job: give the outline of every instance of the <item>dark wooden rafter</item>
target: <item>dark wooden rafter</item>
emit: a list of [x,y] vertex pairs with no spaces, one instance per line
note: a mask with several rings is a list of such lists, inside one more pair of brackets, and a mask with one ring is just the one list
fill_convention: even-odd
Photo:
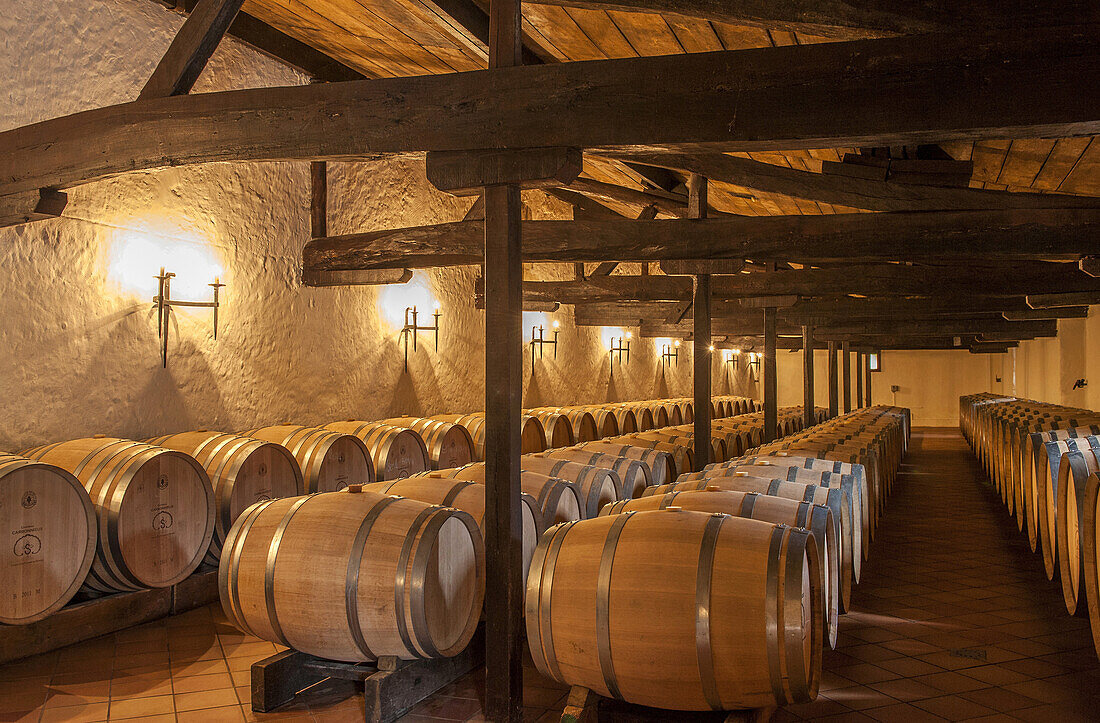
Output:
[[65,193],[49,189],[34,189],[6,196],[0,196],[0,228],[59,217],[66,207],[68,198]]
[[[835,319],[813,328],[816,339],[823,342],[838,341],[855,336],[871,337],[876,336],[933,337],[949,335],[965,335],[999,334],[1011,339],[1024,339],[1056,336],[1057,332],[1056,320],[1025,321],[1013,322],[995,318],[916,320],[865,321],[858,324],[851,324]],[[757,311],[755,319],[730,320],[718,319],[712,321],[712,333],[716,335],[738,335],[755,336],[765,333]],[[691,333],[691,324],[672,325],[653,322],[643,322],[640,327],[641,336],[680,336]],[[798,335],[808,326],[779,322],[777,318],[777,333]]]
[[584,148],[690,147],[708,144],[728,151],[781,150],[870,145],[902,145],[993,137],[1058,137],[1100,134],[1100,109],[1085,89],[1100,86],[1100,52],[1093,27],[913,37],[495,69],[466,73],[243,90],[154,99],[83,112],[0,133],[0,196],[44,187],[63,188],[130,171],[215,161],[351,159],[375,154],[563,145]]
[[1094,288],[1083,290],[1066,288],[1062,289],[1051,289],[1045,292],[1028,293],[1026,300],[1027,305],[1031,308],[1040,309],[1100,304],[1100,289]]
[[779,3],[762,0],[539,0],[543,4],[604,10],[669,14],[703,18],[741,25],[752,25],[824,36],[846,38],[870,33],[908,34],[955,29],[977,31],[993,28],[1026,28],[1061,25],[1069,26],[1100,21],[1100,10],[1093,4],[1079,0],[1057,0],[1047,3],[1010,2],[1008,6],[996,0],[971,0],[956,3],[926,2],[919,0],[861,0],[857,2],[820,2],[816,0],[795,0]]
[[169,47],[139,95],[139,99],[161,98],[170,96],[186,94],[190,91],[209,59],[241,8],[244,0],[199,0],[173,39]]
[[429,182],[438,189],[459,196],[481,195],[486,180],[494,180],[493,185],[516,183],[522,188],[544,188],[570,184],[582,170],[582,154],[579,148],[546,147],[516,150],[500,150],[490,149],[474,153],[462,151],[434,151],[427,154],[426,171]]
[[[753,261],[783,261],[811,264],[858,261],[997,260],[1075,260],[1092,252],[1100,225],[1100,209],[1048,209],[1021,211],[950,211],[931,213],[854,214],[746,217],[698,220],[661,220],[601,219],[570,221],[532,221],[524,224],[524,256],[529,261],[557,262],[674,260]],[[444,266],[480,263],[481,221],[464,221],[405,229],[385,230],[314,240],[304,250],[304,267],[317,270]],[[714,269],[724,274],[738,270]]]
[[[351,68],[309,45],[298,40],[245,12],[239,12],[228,28],[227,34],[245,45],[287,65],[318,81],[335,82],[364,79],[368,77],[362,72]],[[199,0],[156,0],[158,5],[164,5],[184,15],[191,13],[196,7]]]
[[[712,281],[712,292],[716,298],[730,299],[771,294],[795,294],[804,296],[839,297],[855,294],[878,297],[947,296],[957,299],[991,297],[1018,297],[1022,294],[1056,294],[1071,306],[1080,305],[1100,295],[1100,281],[1081,272],[1069,264],[1035,262],[1029,265],[1027,274],[1020,274],[1018,266],[944,265],[909,266],[898,264],[855,264],[844,268],[810,269],[732,276],[715,276]],[[680,301],[690,296],[690,284],[682,276],[633,276],[617,275],[582,281],[527,281],[524,285],[524,299],[539,301],[553,301],[570,304],[627,300],[652,301]],[[1088,291],[1086,298],[1076,295]]]
[[703,173],[713,180],[771,193],[873,211],[974,210],[1028,208],[1100,208],[1100,199],[1068,195],[1008,192],[977,189],[903,185],[861,178],[826,175],[718,153],[650,152],[609,153],[610,157],[692,172]]

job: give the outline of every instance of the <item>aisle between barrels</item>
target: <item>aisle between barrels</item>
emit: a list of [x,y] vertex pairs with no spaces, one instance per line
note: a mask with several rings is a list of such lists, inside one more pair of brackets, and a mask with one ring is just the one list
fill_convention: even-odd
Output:
[[[1059,589],[1045,579],[1040,561],[1006,515],[956,429],[917,429],[859,586],[853,594],[853,612],[841,619],[840,648],[826,653],[821,697],[815,702],[778,711],[776,721],[815,720],[985,720],[1072,721],[1094,719],[1100,704],[1100,670],[1085,619],[1066,616]],[[276,650],[275,646],[243,634],[227,623],[216,605],[0,667],[0,721],[121,720],[204,722],[257,720],[362,721],[362,700],[351,684],[326,681],[274,714],[253,714],[249,708],[249,667]],[[481,672],[463,678],[417,706],[404,721],[483,721],[484,680]],[[568,691],[526,667],[525,718],[529,721],[557,721]],[[683,715],[667,714],[645,720],[684,721]]]

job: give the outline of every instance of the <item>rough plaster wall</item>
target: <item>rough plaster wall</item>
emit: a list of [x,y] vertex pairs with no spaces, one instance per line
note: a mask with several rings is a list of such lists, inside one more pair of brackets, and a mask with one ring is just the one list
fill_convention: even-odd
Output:
[[[132,174],[72,189],[64,218],[0,231],[0,391],[0,449],[13,449],[96,433],[138,438],[195,428],[235,430],[279,422],[320,423],[337,419],[468,411],[483,407],[484,315],[473,306],[474,267],[422,274],[418,279],[442,305],[443,320],[438,353],[424,335],[404,374],[398,334],[381,316],[378,287],[304,289],[298,280],[301,247],[308,236],[308,166],[304,163],[210,164]],[[147,0],[7,0],[0,16],[0,98],[0,130],[134,98],[183,20]],[[567,307],[553,317],[562,323],[558,356],[524,363],[525,400],[530,406],[691,395],[691,353],[686,343],[675,366],[660,367],[654,340],[634,339],[630,359],[611,372],[601,329],[574,329]],[[425,181],[422,158],[408,157],[357,164],[330,164],[330,230],[334,233],[457,220],[471,203],[435,192]],[[117,253],[135,241],[169,254],[168,268],[179,273],[176,298],[208,298],[206,272],[187,274],[189,256],[208,256],[222,271],[225,287],[217,342],[212,338],[210,312],[180,312],[173,320],[168,369],[161,369],[154,317],[149,312],[151,293],[133,290],[159,270],[160,259],[142,257],[119,279]],[[194,92],[306,82],[302,76],[228,40],[217,50]],[[715,393],[756,393],[743,368],[732,374],[714,363]],[[563,217],[565,207],[534,191],[525,195],[529,218]],[[530,271],[541,278],[557,278],[572,270],[545,266]],[[188,281],[199,288],[193,295],[182,290]]]
[[1086,325],[1085,358],[1085,376],[1088,382],[1085,406],[1093,410],[1100,410],[1100,305],[1090,307]]

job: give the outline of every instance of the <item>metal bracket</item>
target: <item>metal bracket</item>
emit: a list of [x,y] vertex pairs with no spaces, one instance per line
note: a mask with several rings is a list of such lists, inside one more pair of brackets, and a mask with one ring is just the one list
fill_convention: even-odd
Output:
[[213,301],[205,302],[175,300],[171,298],[171,279],[176,277],[176,273],[168,272],[162,267],[159,274],[154,277],[158,280],[158,294],[152,299],[158,315],[158,336],[161,340],[162,369],[167,367],[167,360],[169,325],[172,307],[213,308],[213,334],[216,341],[218,329],[219,290],[226,285],[220,282],[220,277],[215,277],[215,281],[209,285],[213,290]]
[[439,321],[441,313],[438,307],[434,310],[433,315],[434,322],[432,326],[419,326],[418,321],[418,311],[415,305],[405,309],[405,323],[400,333],[404,346],[404,371],[408,374],[408,355],[409,339],[411,335],[414,353],[417,348],[417,333],[423,331],[431,331],[434,335],[434,347],[438,352],[439,332]]

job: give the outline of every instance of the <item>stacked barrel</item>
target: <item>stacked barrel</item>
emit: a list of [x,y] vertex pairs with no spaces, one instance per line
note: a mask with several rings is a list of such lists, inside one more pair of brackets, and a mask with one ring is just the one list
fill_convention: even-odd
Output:
[[[528,574],[525,620],[534,665],[546,676],[636,704],[679,710],[723,710],[805,702],[817,697],[823,641],[837,645],[837,615],[846,610],[871,536],[876,497],[868,486],[891,481],[909,440],[909,411],[875,406],[827,421],[767,446],[694,472],[675,467],[675,454],[652,446],[632,447],[633,435],[614,439],[619,448],[598,454],[623,459],[648,455],[644,462],[649,471],[673,469],[665,484],[648,485],[601,509],[599,516],[556,524],[541,537]],[[591,452],[612,439],[536,455],[550,460],[563,453]],[[661,610],[660,638],[646,634],[649,623],[639,610]],[[663,661],[659,680],[652,676],[653,660]],[[680,439],[652,443],[680,447]]]
[[985,393],[960,397],[960,427],[1020,531],[1026,531],[1032,552],[1041,552],[1047,576],[1058,577],[1069,614],[1089,614],[1096,651],[1100,655],[1100,555],[1097,544],[1100,509],[1100,412],[993,394]]

